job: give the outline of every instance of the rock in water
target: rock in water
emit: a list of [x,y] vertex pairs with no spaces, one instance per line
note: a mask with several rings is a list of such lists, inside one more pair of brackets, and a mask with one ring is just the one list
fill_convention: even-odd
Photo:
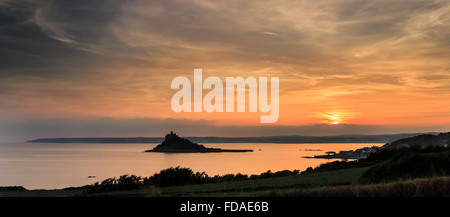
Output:
[[146,152],[153,152],[176,153],[187,153],[198,152],[202,153],[211,152],[251,152],[254,150],[234,150],[215,148],[207,148],[202,145],[197,144],[190,141],[186,139],[179,137],[175,132],[174,134],[172,130],[171,133],[166,135],[164,141],[151,150],[146,150]]

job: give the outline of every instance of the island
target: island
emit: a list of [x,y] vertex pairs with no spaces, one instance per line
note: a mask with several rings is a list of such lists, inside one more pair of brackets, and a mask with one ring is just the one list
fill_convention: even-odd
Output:
[[145,152],[152,152],[175,153],[207,153],[216,152],[214,153],[221,152],[253,152],[253,150],[245,149],[230,149],[212,148],[208,148],[202,145],[197,144],[192,142],[187,139],[179,137],[177,134],[172,132],[165,136],[165,140],[154,148],[150,150],[146,150]]

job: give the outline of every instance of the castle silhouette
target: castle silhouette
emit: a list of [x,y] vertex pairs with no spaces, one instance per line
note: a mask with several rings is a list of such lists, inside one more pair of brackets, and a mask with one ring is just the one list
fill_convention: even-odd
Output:
[[250,152],[254,150],[235,150],[215,148],[207,148],[203,145],[192,142],[188,139],[182,138],[172,131],[165,136],[165,140],[154,148],[150,150],[146,150],[145,152],[152,152],[175,153],[190,153],[197,152],[201,153],[214,152]]

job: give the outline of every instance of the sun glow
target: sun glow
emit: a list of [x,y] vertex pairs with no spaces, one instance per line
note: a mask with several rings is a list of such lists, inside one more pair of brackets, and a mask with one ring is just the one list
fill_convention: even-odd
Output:
[[335,114],[329,115],[331,114],[322,114],[326,119],[323,120],[323,124],[324,123],[331,125],[335,125],[344,123],[344,121],[338,116],[340,115]]

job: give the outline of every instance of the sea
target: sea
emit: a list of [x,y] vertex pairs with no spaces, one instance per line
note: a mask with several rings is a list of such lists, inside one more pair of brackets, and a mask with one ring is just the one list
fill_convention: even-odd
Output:
[[196,153],[163,153],[143,152],[156,146],[158,144],[129,144],[83,143],[0,143],[0,186],[22,186],[28,189],[59,189],[86,185],[127,174],[148,177],[164,169],[177,166],[190,168],[195,172],[206,172],[209,176],[241,173],[249,175],[262,173],[269,170],[273,172],[285,170],[305,170],[309,167],[315,167],[338,159],[325,159],[303,158],[309,156],[322,155],[330,151],[338,152],[373,146],[382,146],[384,143],[318,143],[296,144],[261,143],[204,143],[205,147],[228,149],[253,149],[253,152]]

